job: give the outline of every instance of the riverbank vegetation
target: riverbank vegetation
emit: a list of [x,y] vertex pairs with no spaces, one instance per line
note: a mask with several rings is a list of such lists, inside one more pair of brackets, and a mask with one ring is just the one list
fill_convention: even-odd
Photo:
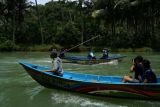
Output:
[[84,50],[88,47],[94,47],[95,50],[99,50],[104,47],[108,47],[114,51],[153,51],[151,50],[160,51],[160,1],[158,0],[80,0],[74,1],[62,0],[56,1],[52,0],[44,5],[34,5],[26,0],[2,0],[0,3],[0,51],[10,51],[15,50],[20,51],[47,51],[53,48],[70,48],[76,45],[92,38],[98,35],[101,36],[91,41],[86,43],[74,50],[76,51],[80,51]]

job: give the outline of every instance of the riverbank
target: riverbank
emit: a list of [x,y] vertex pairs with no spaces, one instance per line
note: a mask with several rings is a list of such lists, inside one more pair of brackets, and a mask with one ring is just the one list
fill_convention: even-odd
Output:
[[[4,52],[11,51],[38,51],[43,52],[50,51],[54,48],[58,50],[63,49],[61,48],[69,49],[73,47],[67,47],[69,48],[63,47],[61,46],[56,44],[48,45],[31,45],[33,46],[29,45],[31,46],[27,45],[17,45],[9,43],[8,44],[2,45],[0,45],[0,49],[1,53],[3,50]],[[148,47],[138,48],[115,48],[107,47],[111,52],[152,52],[156,50],[152,50],[154,49]],[[87,50],[91,47],[87,46],[80,46],[75,48],[69,51],[73,52],[84,52],[89,51]],[[106,48],[102,46],[92,46],[93,50],[93,51],[98,52],[102,51],[103,48]]]

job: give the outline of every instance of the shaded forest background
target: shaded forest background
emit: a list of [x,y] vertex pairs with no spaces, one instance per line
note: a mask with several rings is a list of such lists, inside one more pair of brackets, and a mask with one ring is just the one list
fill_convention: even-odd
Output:
[[68,48],[72,47],[89,39],[98,35],[101,36],[83,45],[83,47],[91,47],[89,46],[98,47],[108,47],[114,49],[130,49],[147,47],[152,49],[158,51],[160,50],[160,0],[80,0],[74,1],[62,0],[56,1],[52,0],[44,5],[35,5],[27,0],[1,0],[0,3],[0,51],[21,50],[26,50],[30,47],[39,46],[39,48],[44,48],[48,50],[53,47],[56,48]]

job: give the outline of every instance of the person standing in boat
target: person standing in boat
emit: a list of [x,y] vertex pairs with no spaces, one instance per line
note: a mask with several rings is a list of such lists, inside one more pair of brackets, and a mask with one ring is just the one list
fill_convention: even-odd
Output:
[[109,50],[106,48],[105,48],[101,51],[103,52],[103,57],[102,55],[101,59],[107,59],[109,55]]
[[124,82],[136,82],[134,83],[139,82],[141,82],[144,74],[144,70],[142,65],[143,57],[142,56],[138,56],[136,57],[132,60],[133,64],[130,69],[130,72],[134,72],[134,78],[131,76],[124,76],[123,80],[121,81]]
[[144,74],[142,80],[143,78],[142,82],[147,83],[157,83],[157,78],[155,74],[152,70],[150,65],[150,61],[148,60],[143,60],[142,64],[144,69]]
[[52,70],[48,70],[46,71],[52,72],[56,75],[62,76],[63,74],[62,64],[62,60],[58,57],[57,51],[54,50],[53,49],[50,55],[50,57],[54,60],[52,61],[53,65],[53,69]]
[[91,59],[96,59],[95,54],[94,56],[93,52],[91,48],[89,50],[88,57],[87,55],[88,59],[93,60]]

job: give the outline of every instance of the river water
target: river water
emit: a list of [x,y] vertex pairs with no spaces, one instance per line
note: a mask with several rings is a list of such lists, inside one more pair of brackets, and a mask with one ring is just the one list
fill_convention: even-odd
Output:
[[[33,63],[45,66],[51,66],[51,60],[49,57],[49,53],[47,52],[12,52],[4,53],[0,52],[0,107],[159,107],[160,105],[160,101],[150,101],[131,99],[110,98],[106,97],[99,97],[87,95],[71,92],[67,92],[63,90],[53,89],[49,89],[44,87],[40,85],[32,79],[18,63],[18,61],[20,61],[24,60]],[[63,69],[66,70],[74,72],[94,74],[101,75],[131,75],[133,74],[129,73],[129,68],[131,65],[131,59],[137,55],[141,55],[150,60],[153,69],[157,75],[160,75],[160,53],[118,53],[120,54],[127,55],[127,56],[122,62],[118,62],[114,61],[110,63],[97,65],[81,65],[65,63],[63,65]],[[68,53],[68,55],[85,55],[85,53]],[[101,53],[96,53],[97,56]]]

